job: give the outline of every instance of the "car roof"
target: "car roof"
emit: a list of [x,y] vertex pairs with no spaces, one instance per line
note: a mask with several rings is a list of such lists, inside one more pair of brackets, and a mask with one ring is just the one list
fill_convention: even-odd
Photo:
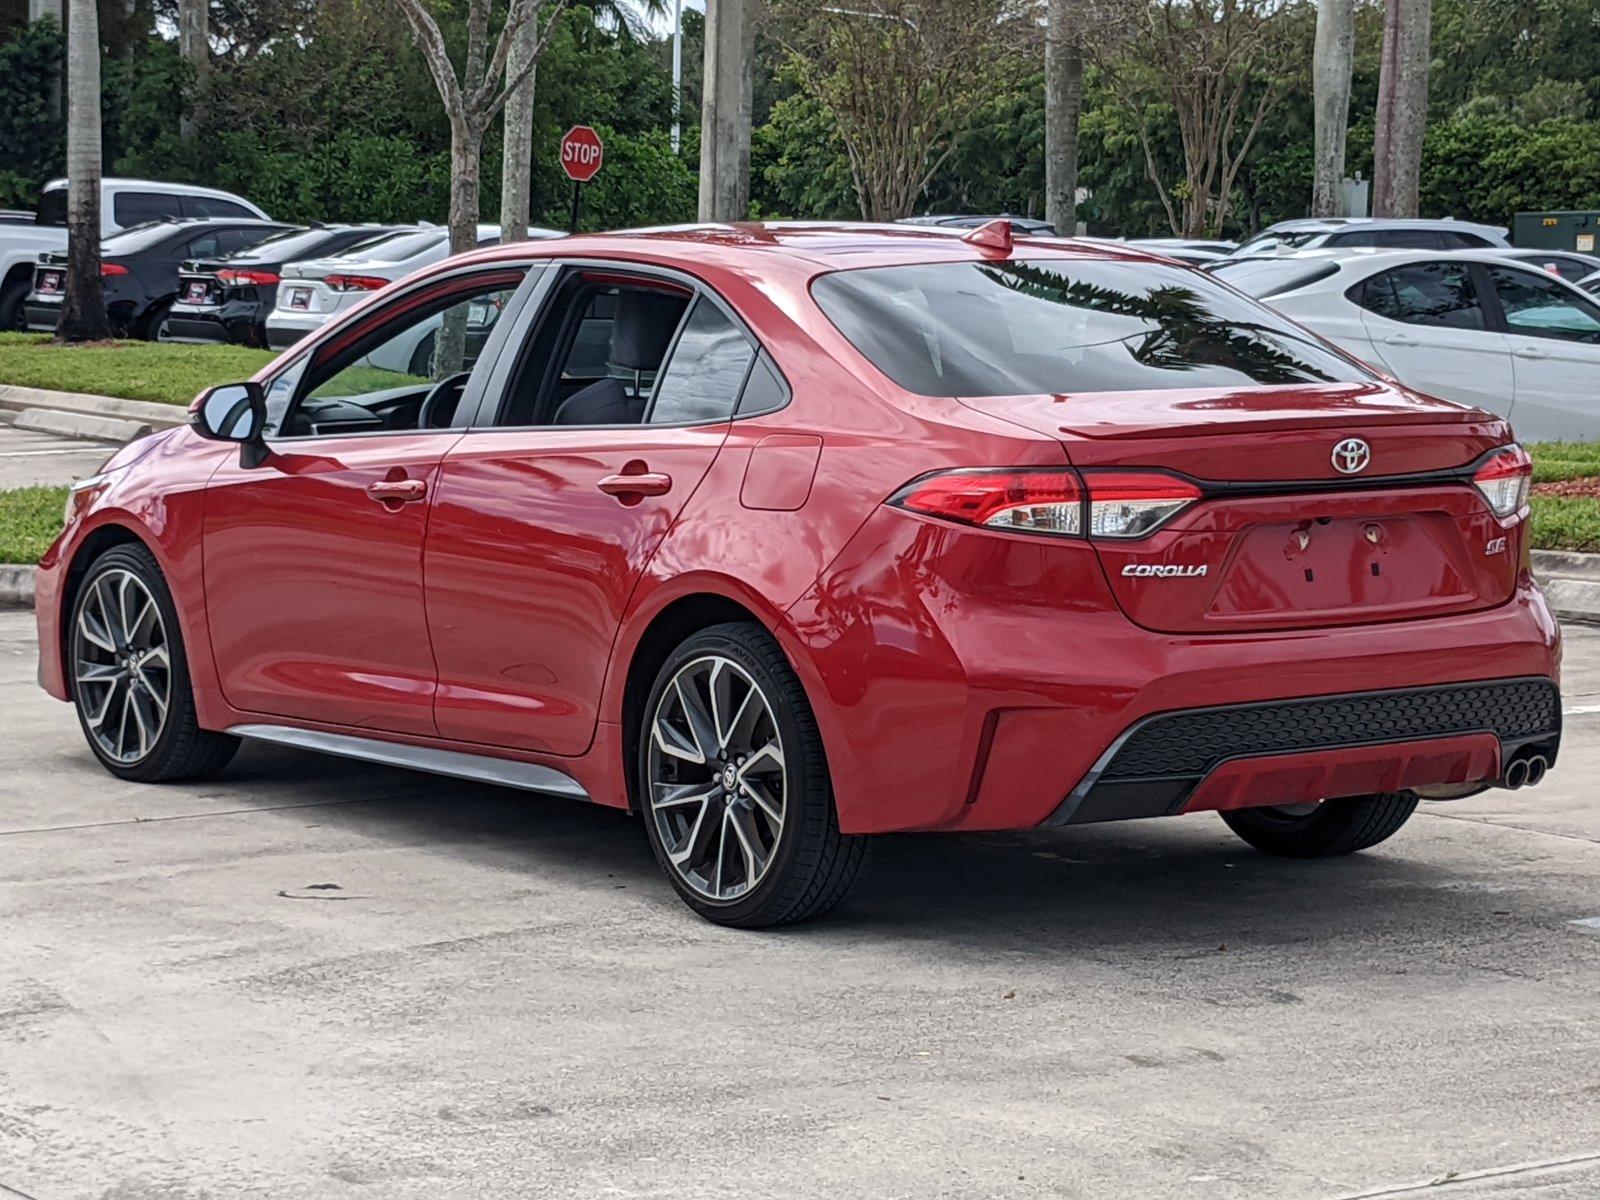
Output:
[[[756,279],[779,272],[803,278],[838,270],[897,265],[996,261],[995,255],[964,239],[962,230],[924,224],[785,221],[668,226],[595,234],[580,234],[556,240],[517,243],[480,249],[450,258],[434,270],[452,269],[464,263],[488,263],[552,257],[624,259],[701,274],[701,268],[737,271]],[[1168,257],[1136,247],[1080,239],[1033,237],[1018,229],[1012,258],[1086,258],[1173,264]]]
[[[245,198],[225,190],[205,186],[135,178],[113,177],[103,177],[102,184],[113,189],[132,188],[145,188],[175,195],[201,196],[241,200]],[[47,181],[42,190],[54,190],[68,187],[68,181],[65,177]]]
[[1490,230],[1502,235],[1507,232],[1506,228],[1451,217],[1435,218],[1332,217],[1328,218],[1304,218],[1281,221],[1263,229],[1256,235],[1283,232],[1304,232],[1309,231],[1332,232],[1351,227],[1390,229],[1433,229],[1443,227],[1474,230]]

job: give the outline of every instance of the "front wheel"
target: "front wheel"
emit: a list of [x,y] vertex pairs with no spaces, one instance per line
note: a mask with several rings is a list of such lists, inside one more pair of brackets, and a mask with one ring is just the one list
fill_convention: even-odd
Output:
[[67,664],[72,696],[85,737],[97,757],[110,773],[127,780],[151,782],[196,778],[219,770],[233,757],[239,739],[198,727],[183,642],[170,592],[153,555],[142,545],[117,545],[93,561],[76,595],[66,640]]
[[755,929],[800,921],[828,912],[842,900],[865,858],[868,839],[840,834],[821,738],[803,688],[779,646],[765,630],[753,623],[729,623],[708,628],[682,642],[663,664],[645,706],[637,746],[639,805],[655,854],[678,894],[701,916],[723,925]]
[[1415,792],[1402,791],[1328,800],[1313,805],[1240,809],[1221,812],[1222,818],[1239,837],[1262,852],[1281,856],[1304,858],[1337,856],[1367,849],[1389,838],[1405,824],[1419,803]]

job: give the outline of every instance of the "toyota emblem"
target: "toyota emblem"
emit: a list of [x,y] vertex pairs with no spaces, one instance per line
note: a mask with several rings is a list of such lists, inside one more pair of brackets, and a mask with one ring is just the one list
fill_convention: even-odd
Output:
[[1334,468],[1342,474],[1352,474],[1359,473],[1367,467],[1371,459],[1371,449],[1367,442],[1359,438],[1352,437],[1339,441],[1333,449],[1331,458]]

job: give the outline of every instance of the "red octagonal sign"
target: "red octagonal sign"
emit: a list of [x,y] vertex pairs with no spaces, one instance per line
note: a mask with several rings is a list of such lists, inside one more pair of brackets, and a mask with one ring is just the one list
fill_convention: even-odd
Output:
[[561,165],[566,174],[577,183],[589,182],[601,169],[603,158],[603,143],[593,129],[583,124],[570,128],[562,139],[560,150]]

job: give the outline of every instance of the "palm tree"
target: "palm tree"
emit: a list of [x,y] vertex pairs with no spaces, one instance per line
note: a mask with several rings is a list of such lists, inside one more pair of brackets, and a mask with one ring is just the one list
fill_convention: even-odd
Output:
[[[524,240],[529,226],[532,167],[532,140],[535,96],[537,48],[541,37],[538,21],[529,20],[516,30],[507,61],[507,78],[521,80],[508,95],[503,114],[503,147],[500,222],[503,241]],[[616,0],[597,0],[588,6],[597,21],[615,26],[618,36],[630,40],[638,36],[639,17],[635,10]],[[654,18],[665,13],[665,0],[639,0],[643,13]]]
[[1417,217],[1419,210],[1420,168],[1427,115],[1430,50],[1431,0],[1387,0],[1374,141],[1373,215],[1383,217]]
[[1314,216],[1346,216],[1342,187],[1344,173],[1355,32],[1353,0],[1318,0],[1313,62],[1314,120],[1315,128],[1314,177],[1310,213]]
[[1077,227],[1076,198],[1079,157],[1079,122],[1082,104],[1084,11],[1082,0],[1048,0],[1045,54],[1045,94],[1046,218],[1062,236],[1074,236]]
[[68,111],[67,146],[68,194],[68,261],[65,296],[57,329],[58,340],[69,342],[100,340],[111,336],[105,304],[100,255],[102,150],[101,141],[101,68],[97,5],[81,1],[70,6],[67,43]]

